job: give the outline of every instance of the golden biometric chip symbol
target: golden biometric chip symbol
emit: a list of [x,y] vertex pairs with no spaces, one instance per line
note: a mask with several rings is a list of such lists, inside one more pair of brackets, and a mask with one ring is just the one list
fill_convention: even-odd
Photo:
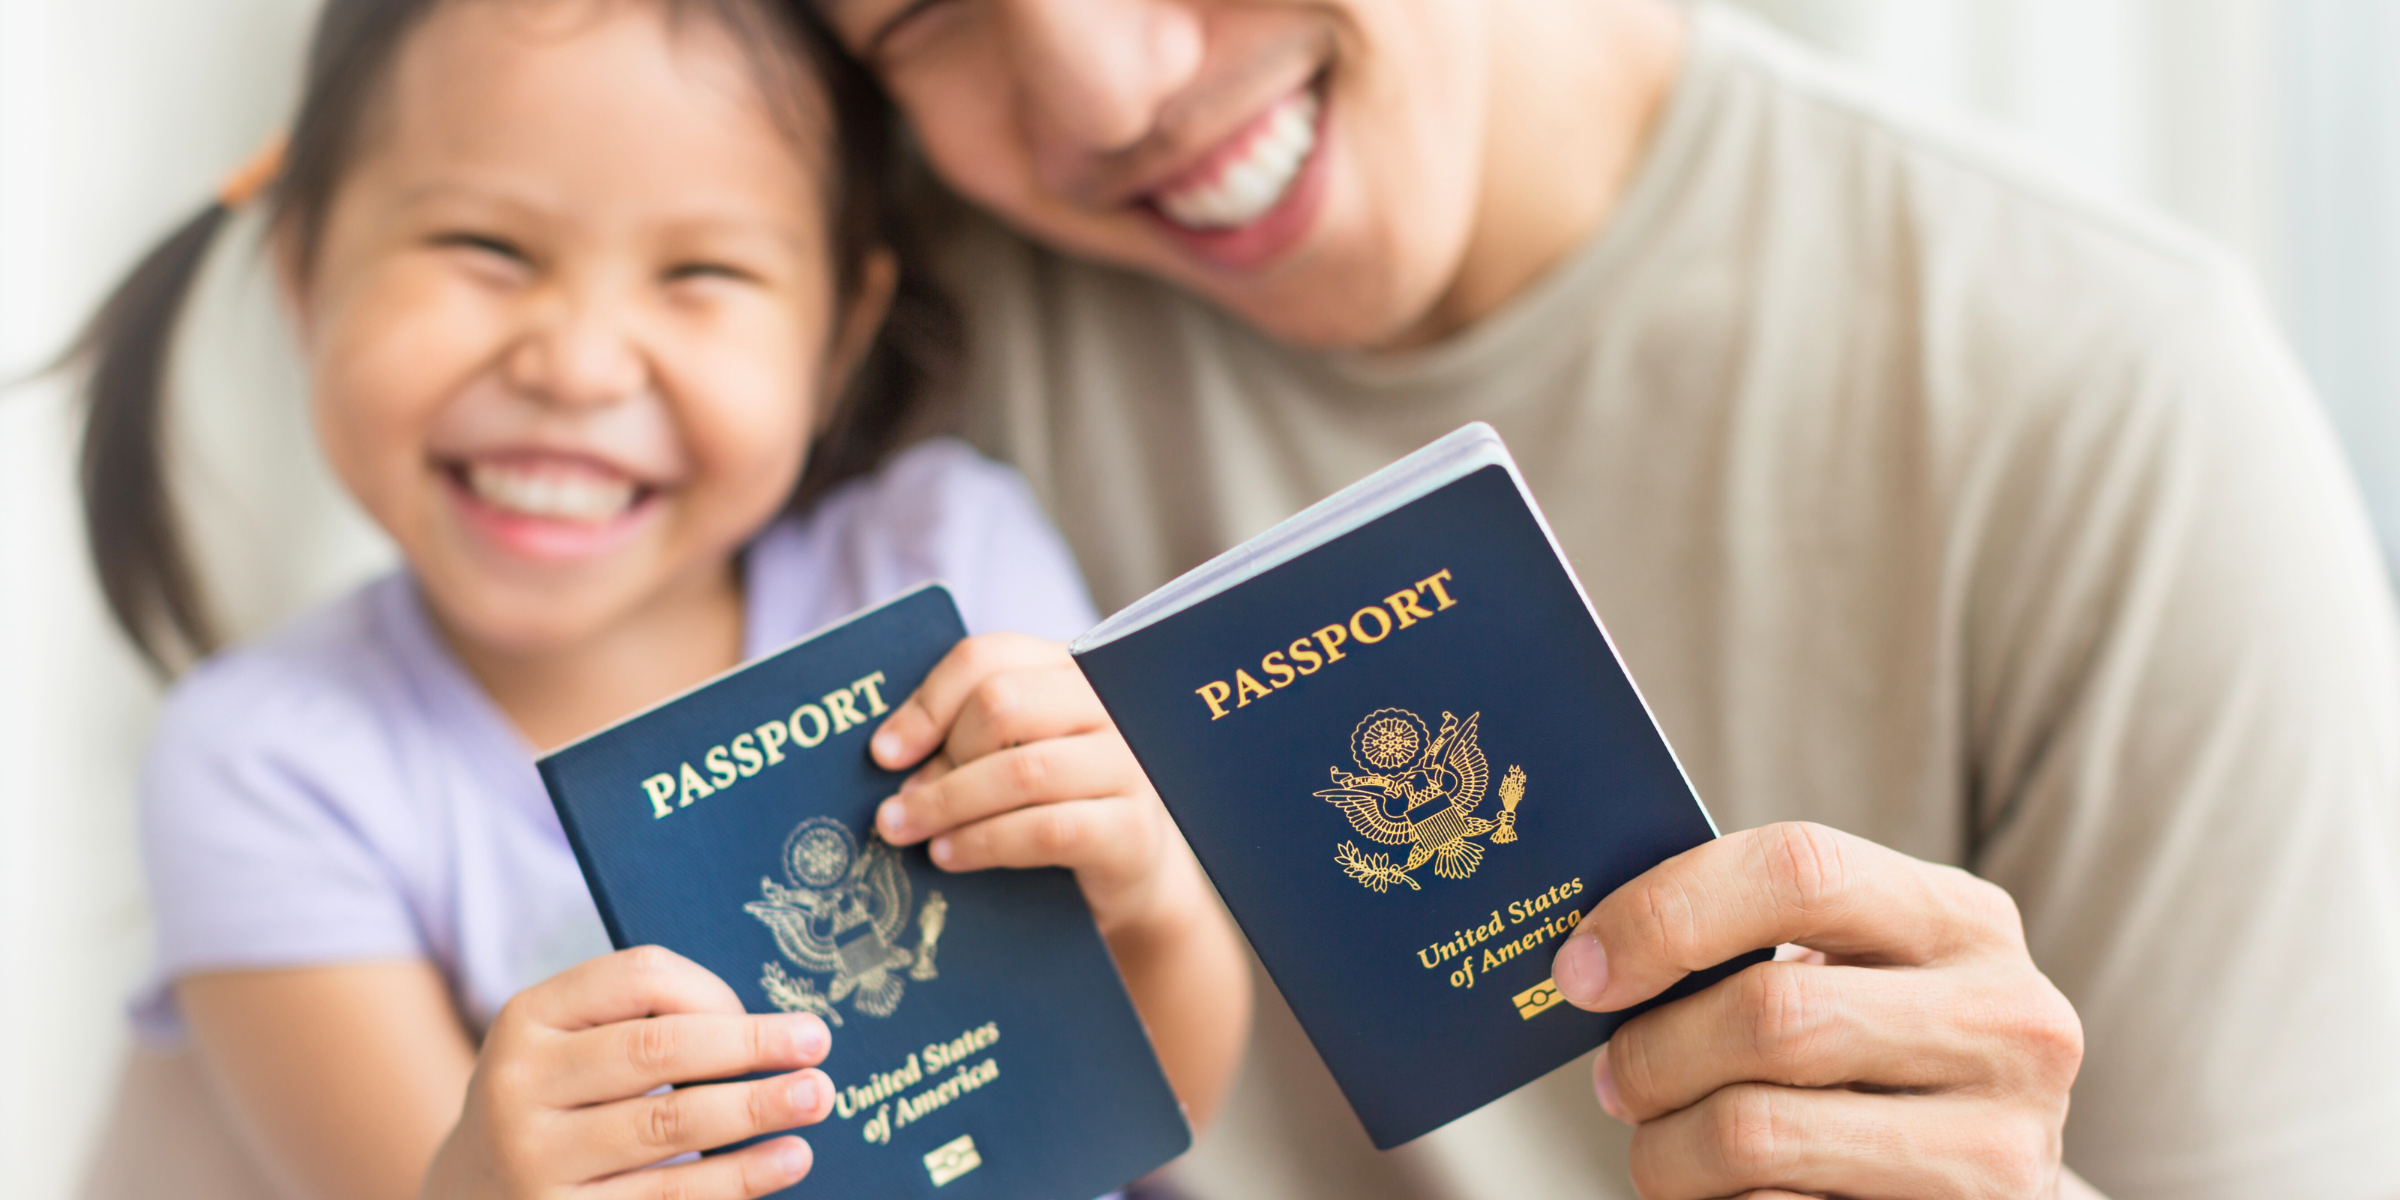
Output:
[[963,1135],[923,1155],[923,1160],[932,1183],[939,1187],[979,1167],[982,1161],[971,1135]]
[[1553,978],[1545,978],[1539,983],[1515,995],[1512,1000],[1523,1019],[1529,1020],[1557,1006],[1564,999]]

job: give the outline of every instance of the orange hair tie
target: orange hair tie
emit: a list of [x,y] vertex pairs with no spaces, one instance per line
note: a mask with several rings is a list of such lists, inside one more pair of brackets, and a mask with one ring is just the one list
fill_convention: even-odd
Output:
[[283,166],[286,135],[278,131],[221,182],[217,192],[217,200],[227,209],[238,209],[252,200],[278,176]]

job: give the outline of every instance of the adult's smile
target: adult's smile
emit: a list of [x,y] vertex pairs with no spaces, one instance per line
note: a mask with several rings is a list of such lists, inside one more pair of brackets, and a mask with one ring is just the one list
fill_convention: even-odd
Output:
[[1269,263],[1305,238],[1324,196],[1328,143],[1325,107],[1315,81],[1279,99],[1184,170],[1142,195],[1137,204],[1197,257],[1221,269],[1240,271]]

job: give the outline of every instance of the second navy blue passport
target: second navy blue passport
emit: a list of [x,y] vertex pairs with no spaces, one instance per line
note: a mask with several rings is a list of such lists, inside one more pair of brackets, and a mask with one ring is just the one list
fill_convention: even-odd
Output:
[[1156,1167],[1189,1146],[1189,1131],[1071,874],[1055,870],[942,874],[918,846],[898,851],[870,833],[873,810],[901,781],[868,758],[868,736],[965,632],[947,589],[930,584],[542,759],[539,766],[615,945],[662,944],[718,974],[753,1012],[815,1011],[834,1029],[826,1068],[838,1091],[835,1115],[802,1133],[816,1152],[812,1173],[784,1196],[1091,1200]]
[[[1593,1049],[1634,1012],[1593,1015],[1561,1002],[1550,962],[1563,937],[1600,898],[1653,865],[1716,836],[1709,820],[1509,466],[1488,464],[1151,624],[1111,637],[1107,623],[1077,643],[1078,660],[1376,1145],[1390,1148],[1455,1119]],[[1490,430],[1470,425],[1416,457],[1464,447],[1506,460]],[[1692,992],[1766,956],[1762,952],[1689,977],[1660,1000]],[[1288,553],[1272,531],[1241,552],[1269,561]]]

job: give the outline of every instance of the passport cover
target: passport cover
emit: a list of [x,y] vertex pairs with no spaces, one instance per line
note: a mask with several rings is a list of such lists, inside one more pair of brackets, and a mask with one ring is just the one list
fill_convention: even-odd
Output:
[[872,731],[966,632],[947,589],[931,583],[543,758],[538,765],[615,946],[665,945],[717,973],[753,1012],[813,1011],[834,1028],[826,1069],[838,1089],[834,1115],[800,1132],[816,1152],[809,1177],[779,1195],[1091,1200],[1158,1166],[1189,1146],[1189,1131],[1071,873],[1061,870],[940,873],[919,846],[898,851],[870,834],[873,809],[903,778],[874,765],[866,747]]
[[[1591,1050],[1637,1011],[1592,1015],[1562,1002],[1549,967],[1561,939],[1600,898],[1653,865],[1715,836],[1712,825],[1527,496],[1505,466],[1485,466],[1159,622],[1078,653],[1079,662],[1378,1148],[1389,1148],[1444,1125]],[[1689,977],[1653,1004],[1690,993],[1771,954],[1765,950]]]

